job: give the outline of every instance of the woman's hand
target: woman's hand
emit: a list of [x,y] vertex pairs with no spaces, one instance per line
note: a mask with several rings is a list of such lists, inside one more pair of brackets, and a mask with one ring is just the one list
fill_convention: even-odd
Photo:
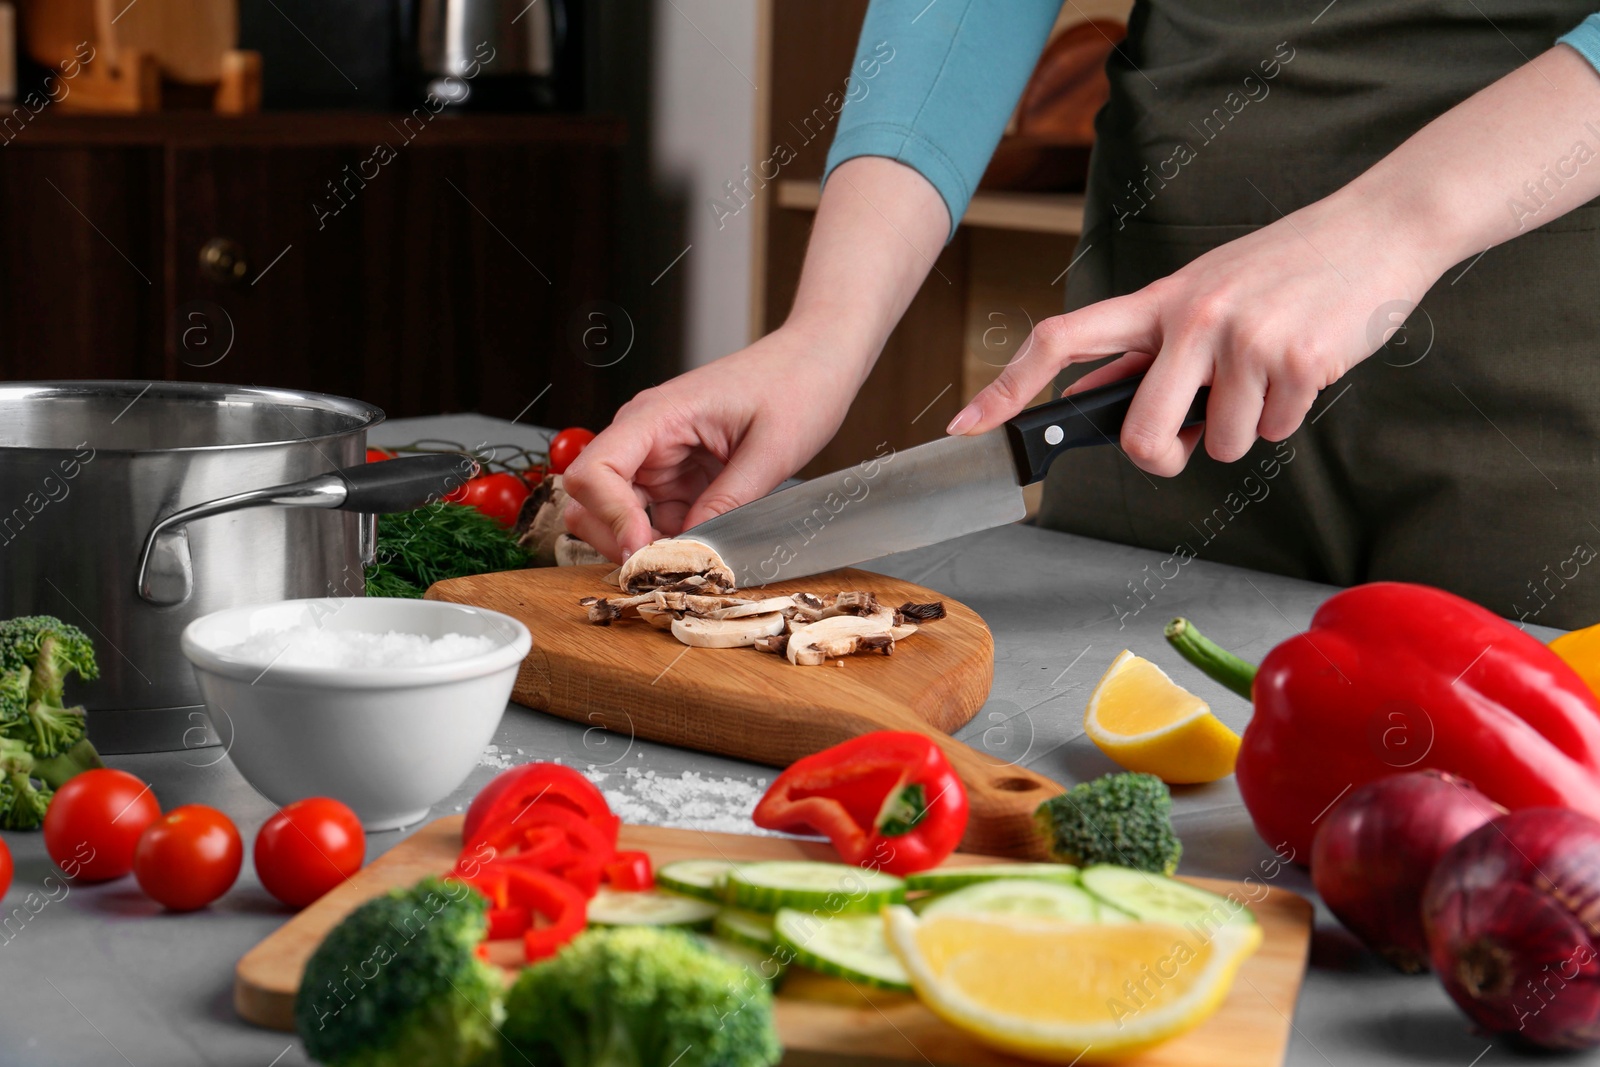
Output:
[[830,366],[828,350],[800,329],[784,327],[743,350],[641,393],[620,409],[612,425],[595,438],[565,472],[563,485],[572,498],[565,516],[569,531],[618,561],[659,537],[669,536],[764,495],[795,472],[829,441],[843,420],[858,384],[857,368]]
[[1134,463],[1155,475],[1174,475],[1183,469],[1203,429],[1179,430],[1197,389],[1211,385],[1203,434],[1209,456],[1225,462],[1241,458],[1258,437],[1282,441],[1298,428],[1319,393],[1379,347],[1401,319],[1385,313],[1399,302],[1409,310],[1439,275],[1409,256],[1402,221],[1339,193],[1201,256],[1175,273],[1136,292],[1040,322],[1018,357],[951,422],[950,433],[983,433],[1013,416],[1066,365],[1124,354],[1075,383],[1068,393],[1100,385],[1148,369],[1123,426],[1120,445]]

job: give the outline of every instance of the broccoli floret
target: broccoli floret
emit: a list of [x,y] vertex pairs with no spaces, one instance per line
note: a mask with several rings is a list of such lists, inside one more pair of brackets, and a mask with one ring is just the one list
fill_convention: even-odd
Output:
[[503,1057],[506,1065],[530,1062],[538,1067],[747,1067],[769,1067],[781,1057],[768,984],[679,931],[649,927],[596,929],[579,936],[556,956],[526,969],[509,993],[504,1037],[512,1049]]
[[1157,776],[1141,773],[1115,773],[1078,785],[1040,805],[1034,817],[1054,858],[1078,865],[1106,863],[1171,875],[1176,870],[1182,846],[1171,824],[1171,795],[1166,785]]
[[41,826],[53,792],[49,786],[33,780],[37,772],[34,758],[24,743],[11,738],[0,737],[0,829],[16,831],[36,830]]
[[296,1029],[311,1057],[332,1067],[499,1067],[498,1027],[503,1015],[504,982],[499,971],[475,954],[487,932],[487,900],[464,883],[430,878],[362,904],[333,929],[308,961],[294,1008]]
[[63,754],[86,738],[84,709],[64,706],[64,683],[71,673],[89,681],[99,675],[91,641],[80,629],[51,616],[26,616],[0,622],[0,734],[24,741],[35,756],[44,760]]

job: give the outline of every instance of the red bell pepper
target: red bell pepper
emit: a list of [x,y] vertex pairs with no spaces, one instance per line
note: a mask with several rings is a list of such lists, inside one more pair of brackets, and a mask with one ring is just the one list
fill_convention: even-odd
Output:
[[618,891],[641,891],[653,888],[654,882],[652,862],[648,853],[641,851],[618,851],[613,860],[604,867],[604,880]]
[[[579,890],[560,877],[540,870],[508,863],[494,863],[484,867],[473,876],[461,878],[490,901],[488,940],[496,940],[522,934],[526,959],[530,962],[549,956],[582,931],[586,923],[587,900]],[[532,925],[533,915],[541,916],[547,921],[542,925]]]
[[599,789],[577,770],[552,762],[535,762],[514,767],[496,776],[479,792],[470,805],[463,824],[463,842],[473,845],[498,825],[520,820],[533,805],[546,805],[563,808],[586,818],[615,840],[620,822],[612,812]]
[[756,825],[777,831],[828,836],[844,862],[900,874],[936,867],[953,851],[963,836],[969,815],[965,787],[935,741],[926,735],[908,732],[875,731],[801,759],[779,775],[753,811]]
[[1316,820],[1348,790],[1385,775],[1432,768],[1465,778],[1507,809],[1559,805],[1600,819],[1600,704],[1581,678],[1554,653],[1528,634],[1476,604],[1436,588],[1384,581],[1355,587],[1331,596],[1314,615],[1309,630],[1276,646],[1257,669],[1212,644],[1182,618],[1167,626],[1167,638],[1190,661],[1255,704],[1235,766],[1239,790],[1258,832],[1268,844],[1307,863]]

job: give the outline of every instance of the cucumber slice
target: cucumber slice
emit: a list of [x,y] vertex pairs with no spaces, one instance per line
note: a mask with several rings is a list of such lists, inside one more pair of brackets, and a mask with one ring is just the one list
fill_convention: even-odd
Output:
[[907,890],[925,890],[945,892],[988,881],[1003,879],[1034,879],[1076,885],[1079,877],[1079,868],[1066,864],[1042,863],[1016,863],[967,866],[932,869],[909,875],[906,879]]
[[713,921],[713,931],[719,938],[760,951],[769,951],[777,947],[778,943],[773,927],[772,915],[737,908],[725,907],[718,911]]
[[709,926],[718,909],[717,904],[676,894],[651,890],[624,892],[601,887],[588,904],[588,920],[591,925],[614,926],[638,925],[653,926],[675,926],[701,928]]
[[883,919],[878,915],[843,915],[825,918],[806,911],[783,907],[775,914],[774,927],[781,944],[793,953],[795,962],[816,971],[873,987],[904,992],[911,992],[909,976],[887,943]]
[[655,881],[660,888],[684,895],[712,901],[720,900],[722,883],[728,871],[736,867],[734,863],[724,860],[701,859],[676,861],[665,865],[655,871]]
[[781,908],[820,910],[829,915],[868,912],[875,914],[886,904],[904,902],[905,882],[893,875],[843,864],[803,861],[770,861],[740,865],[728,872],[725,884],[726,901],[733,905],[758,911],[773,912]]
[[1054,882],[1025,879],[1007,879],[977,883],[935,898],[921,913],[927,916],[943,913],[968,914],[1003,913],[1087,923],[1099,921],[1101,909],[1095,898],[1079,888]]
[[1141,920],[1190,925],[1209,931],[1226,924],[1255,924],[1255,919],[1250,909],[1229,899],[1166,876],[1113,865],[1094,865],[1084,869],[1081,875],[1083,887],[1098,899]]
[[760,950],[716,936],[701,937],[702,942],[708,949],[744,969],[756,978],[774,987],[780,981],[787,966],[770,952]]

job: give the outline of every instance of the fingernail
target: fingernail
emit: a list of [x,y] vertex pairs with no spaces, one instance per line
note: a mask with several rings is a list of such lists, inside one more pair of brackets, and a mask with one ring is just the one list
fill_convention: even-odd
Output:
[[975,424],[979,415],[973,406],[969,406],[961,411],[949,424],[946,431],[950,435],[958,435],[962,433],[969,427]]
[[624,548],[621,555],[622,562],[626,562],[634,552],[630,549]]

